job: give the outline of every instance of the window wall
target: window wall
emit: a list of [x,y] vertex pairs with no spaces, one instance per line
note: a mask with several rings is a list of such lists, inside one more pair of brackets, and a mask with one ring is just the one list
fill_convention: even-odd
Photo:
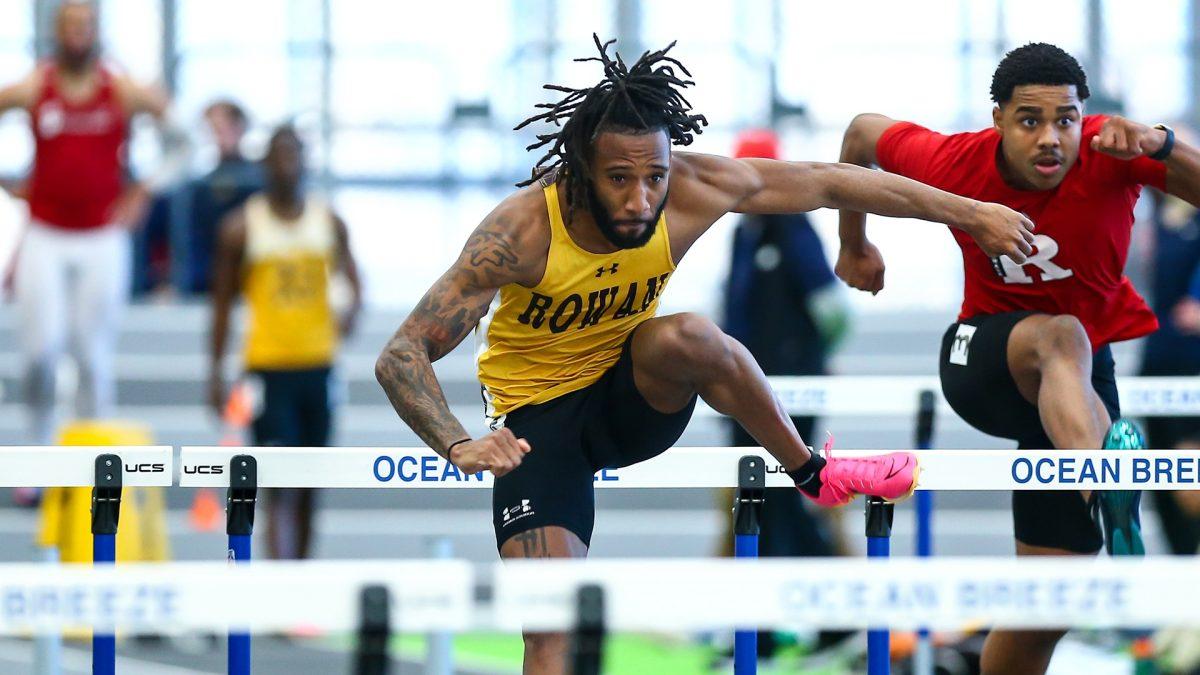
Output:
[[[789,158],[834,161],[846,123],[858,112],[877,111],[947,131],[980,128],[990,123],[990,74],[1003,51],[1028,41],[1053,41],[1088,64],[1094,88],[1122,104],[1127,114],[1149,123],[1189,116],[1188,0],[1101,1],[987,0],[848,0],[831,4],[783,0],[587,0],[466,0],[450,3],[379,2],[374,0],[101,0],[105,54],[135,77],[172,85],[178,114],[196,134],[196,173],[216,161],[199,114],[213,98],[229,96],[241,101],[254,117],[246,151],[257,155],[271,126],[294,120],[308,141],[315,186],[328,192],[349,223],[373,304],[408,307],[452,259],[466,234],[528,171],[537,156],[524,150],[539,129],[511,130],[557,94],[541,89],[548,82],[586,87],[600,77],[596,64],[571,60],[593,55],[592,34],[622,37],[617,49],[631,62],[639,50],[678,41],[672,53],[688,67],[697,83],[687,96],[711,124],[691,149],[728,154],[738,129],[772,123],[773,111],[802,109],[806,113],[777,119]],[[939,226],[872,219],[871,231],[889,261],[889,291],[876,298],[856,298],[866,311],[921,306],[951,310],[959,299],[959,257],[950,237]],[[733,219],[726,219],[689,256],[665,300],[672,307],[714,312]],[[6,0],[0,9],[0,79],[11,82],[34,64],[37,16],[50,16],[55,0]],[[27,170],[32,147],[23,114],[0,117],[0,175],[17,179]],[[157,135],[140,126],[133,146],[135,166],[143,170],[157,157]],[[814,215],[831,255],[837,249],[833,213]],[[1100,8],[1099,34],[1089,30],[1088,14]]]

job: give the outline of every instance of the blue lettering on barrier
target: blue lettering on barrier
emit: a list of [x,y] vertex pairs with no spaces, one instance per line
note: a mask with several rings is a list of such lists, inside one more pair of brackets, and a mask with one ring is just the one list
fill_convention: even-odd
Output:
[[867,584],[860,582],[851,582],[847,587],[847,606],[856,609],[860,609],[865,607],[867,603]]
[[822,411],[828,409],[827,398],[827,392],[823,389],[782,390],[777,393],[784,407],[789,410],[803,409],[807,410]]
[[[1120,458],[1102,458],[1098,465],[1093,458],[1084,458],[1064,457],[1057,459],[1045,457],[1034,460],[1027,457],[1018,457],[1013,460],[1010,469],[1012,480],[1018,484],[1026,484],[1033,480],[1040,484],[1066,484],[1071,485],[1116,483],[1120,481]],[[1148,474],[1150,469],[1148,465],[1143,469]],[[1137,468],[1135,459],[1135,472]],[[1147,478],[1140,482],[1146,482]]]
[[1155,475],[1154,482],[1158,483],[1171,482],[1171,477],[1173,463],[1170,458],[1155,458]]
[[417,475],[414,468],[412,473],[405,474],[403,470],[405,465],[408,464],[417,465],[417,458],[410,456],[405,456],[400,458],[397,464],[397,476],[404,482],[411,482],[417,479]]
[[819,586],[805,581],[795,581],[785,585],[782,594],[784,606],[789,609],[801,613],[815,606],[823,606],[828,604],[828,599],[824,597],[823,589]]
[[[1054,480],[1054,461],[1049,458],[1040,458],[1035,465],[1035,476],[1039,483],[1046,484],[1051,484]],[[1042,469],[1048,467],[1049,473],[1044,473]]]
[[1120,482],[1119,471],[1120,463],[1119,459],[1112,459],[1104,458],[1101,462],[1101,471],[1102,475],[1101,482]]
[[1093,461],[1089,458],[1085,458],[1080,471],[1079,483],[1095,483],[1098,479]]
[[[1012,462],[1011,472],[1014,482],[1021,484],[1028,483],[1032,475],[1032,466],[1028,458],[1022,457],[1018,457]],[[1022,474],[1018,474],[1018,468],[1022,469]]]
[[1075,458],[1065,457],[1059,460],[1058,469],[1058,478],[1060,483],[1075,483],[1074,472]]
[[25,597],[16,589],[7,589],[4,595],[3,604],[3,610],[6,617],[19,617],[25,614]]
[[1133,484],[1148,483],[1150,479],[1150,464],[1148,458],[1140,457],[1133,458],[1132,477]]
[[10,624],[57,622],[62,623],[91,623],[100,626],[111,626],[124,623],[142,626],[168,621],[178,613],[178,589],[168,586],[141,585],[132,588],[114,587],[91,588],[83,586],[13,587],[0,590],[0,620]]
[[[395,465],[391,458],[385,455],[382,455],[376,458],[373,468],[374,475],[377,481],[386,482],[391,480],[395,473]],[[387,471],[386,476],[381,473],[380,468],[381,463],[387,466]]]
[[593,476],[594,482],[615,482],[620,480],[619,476],[615,473],[608,473],[611,471],[615,471],[615,469],[605,468]]
[[389,482],[396,479],[406,483],[417,482],[461,482],[473,480],[484,482],[484,472],[466,474],[457,466],[438,457],[426,455],[419,457],[405,455],[395,460],[385,455],[380,455],[374,460],[373,471],[375,479],[380,482]]
[[437,478],[435,472],[436,468],[434,458],[430,456],[425,456],[421,458],[421,482],[436,482]]

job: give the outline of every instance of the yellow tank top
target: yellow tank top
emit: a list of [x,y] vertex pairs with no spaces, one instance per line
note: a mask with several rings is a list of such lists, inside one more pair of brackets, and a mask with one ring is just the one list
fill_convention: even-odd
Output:
[[332,214],[320,200],[309,197],[301,217],[293,222],[282,221],[271,210],[265,196],[259,194],[251,197],[245,204],[246,231],[244,293],[247,302],[248,328],[245,343],[244,360],[246,369],[286,370],[326,366],[332,362],[338,341],[336,322],[328,297],[329,280],[336,249],[336,234]]
[[597,381],[618,359],[627,337],[637,325],[656,314],[659,298],[674,268],[665,217],[661,216],[651,239],[642,247],[601,254],[590,253],[577,246],[567,232],[560,210],[556,185],[552,183],[543,189],[550,220],[551,238],[545,274],[534,289],[511,283],[501,287],[489,310],[476,329],[476,358],[487,414],[494,426],[503,425],[503,415],[524,405],[541,403],[583,388]]

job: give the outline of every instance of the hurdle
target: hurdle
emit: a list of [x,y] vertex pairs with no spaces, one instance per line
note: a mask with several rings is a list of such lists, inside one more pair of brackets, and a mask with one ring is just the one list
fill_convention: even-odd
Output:
[[[1151,489],[1200,489],[1200,451],[1174,450],[1108,451],[1091,449],[1055,450],[962,449],[958,450],[915,450],[922,467],[917,489],[924,491],[954,490]],[[466,474],[426,448],[278,448],[183,447],[180,452],[181,486],[228,487],[229,475],[201,472],[194,467],[229,464],[234,455],[252,454],[256,458],[260,487],[315,487],[417,489],[487,489],[494,482],[490,473]],[[739,465],[747,457],[761,459],[765,487],[794,487],[780,463],[762,448],[707,447],[703,448],[674,448],[641,464],[601,472],[594,483],[597,489],[741,488]],[[880,503],[867,510],[878,515],[869,521],[877,558],[886,552],[890,526],[890,505]],[[874,662],[886,674],[888,632],[875,623]],[[871,456],[893,450],[839,450],[842,457]],[[734,666],[753,673],[754,659],[744,656]],[[744,637],[741,654],[750,653]]]
[[[378,448],[184,447],[180,451],[180,487],[226,487],[229,495],[229,559],[241,563],[249,561],[249,542],[253,521],[253,490],[260,487],[387,488],[453,487],[471,489],[489,489],[494,481],[491,473],[466,474],[427,448]],[[711,482],[738,487],[735,497],[735,550],[738,558],[754,558],[758,556],[759,517],[768,467],[773,464],[777,472],[783,469],[762,449],[735,457],[730,448],[717,448],[715,453],[735,460],[717,467]],[[757,631],[745,628],[735,633],[735,671],[740,675],[753,675],[757,668]],[[238,631],[228,633],[230,675],[249,675],[251,646],[249,633]],[[596,487],[664,487],[651,477],[642,485],[630,485],[624,477],[632,467],[619,470],[607,469],[597,474]],[[426,672],[448,673],[448,658],[431,658]],[[709,487],[683,482],[674,487]],[[728,474],[717,478],[718,471]],[[587,605],[586,597],[578,600]]]
[[[110,567],[116,563],[116,537],[119,522],[122,488],[128,486],[170,487],[173,483],[173,449],[168,446],[8,446],[0,449],[0,487],[92,487],[91,529],[93,542],[93,564],[94,568]],[[115,672],[115,634],[96,629],[92,638],[93,673],[111,675]]]
[[98,631],[166,634],[220,630],[235,624],[253,632],[282,631],[305,625],[372,639],[374,647],[355,653],[355,664],[381,656],[379,646],[392,633],[476,630],[515,632],[526,630],[571,632],[576,654],[598,654],[607,631],[694,633],[750,625],[776,629],[823,628],[860,629],[873,625],[954,630],[982,626],[1034,629],[1064,626],[1104,629],[1160,625],[1200,625],[1200,586],[1194,583],[1194,561],[1178,559],[1020,559],[995,557],[927,559],[617,560],[531,560],[473,566],[463,561],[263,562],[243,567],[218,563],[136,563],[98,568],[69,564],[56,569],[36,564],[0,564],[0,591],[7,600],[0,616],[0,635],[18,635],[86,624]]
[[[891,376],[783,377],[776,376],[768,378],[787,413],[792,416],[811,415],[906,415],[914,413],[908,402],[917,400],[914,449],[928,449],[932,447],[935,413],[955,415],[941,394],[939,378],[932,376]],[[1200,381],[1191,377],[1120,377],[1117,382],[1123,416],[1200,416]],[[933,555],[932,521],[934,510],[932,492],[920,489],[915,496],[915,552],[920,558]],[[916,650],[913,657],[914,675],[933,675],[933,647],[928,631],[919,629]],[[874,512],[868,507],[867,526],[879,532],[888,515]],[[883,544],[868,531],[868,555],[886,555]],[[890,671],[890,664],[877,658],[868,675],[884,675]],[[888,638],[877,632],[875,653],[886,647]],[[710,408],[699,406],[696,414],[710,416],[718,415]],[[888,508],[877,504],[876,509]],[[890,536],[890,522],[886,532]]]
[[[1069,450],[1024,451],[982,450],[916,450],[923,469],[917,488],[923,490],[1102,489],[1195,489],[1200,486],[1200,451],[1174,450],[1141,450],[1137,451]],[[465,474],[426,448],[197,448],[185,447],[179,452],[180,486],[236,486],[236,472],[201,472],[199,466],[229,466],[236,455],[253,455],[257,471],[255,487],[425,488],[480,489],[491,486],[491,474]],[[42,485],[53,482],[74,486],[95,484],[96,456],[109,453],[117,455],[125,485],[169,485],[172,466],[170,448],[50,448],[24,448],[0,450],[0,470],[5,485]],[[676,448],[643,463],[619,469],[609,469],[597,475],[596,488],[703,488],[738,487],[740,463],[745,456],[761,458],[765,487],[792,487],[792,482],[778,462],[762,449],[712,447],[708,448]],[[231,632],[246,632],[255,627],[252,621],[223,626]],[[844,450],[844,456],[872,455],[889,450]],[[869,625],[895,627],[890,618],[882,615]],[[92,573],[105,573],[129,566],[91,568]],[[764,625],[745,618],[738,628]]]

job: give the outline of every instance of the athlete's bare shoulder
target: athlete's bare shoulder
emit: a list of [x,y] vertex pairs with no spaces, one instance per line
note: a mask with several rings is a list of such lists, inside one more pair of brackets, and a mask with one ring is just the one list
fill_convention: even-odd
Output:
[[550,241],[549,218],[542,185],[536,183],[519,189],[507,197],[488,214],[470,235],[457,264],[475,270],[488,280],[488,285],[496,287],[509,283],[515,283],[526,286],[536,286],[544,273]]
[[734,209],[746,195],[751,194],[761,186],[758,176],[749,166],[739,160],[713,155],[672,151],[670,174],[670,191],[667,212],[667,224],[670,231],[673,259],[678,263],[692,244],[720,218]]
[[0,88],[0,112],[11,109],[18,108],[28,109],[33,107],[41,94],[43,78],[43,68],[39,67],[33,69],[21,80]]
[[722,211],[721,215],[728,211],[747,195],[752,193],[761,186],[761,178],[747,162],[723,156],[685,152],[673,152],[671,167],[671,188],[673,192],[678,189],[686,203],[696,203],[699,199],[699,206]]
[[149,85],[138,83],[125,72],[109,69],[113,85],[123,108],[128,115],[147,113],[157,118],[163,118],[170,104],[170,100],[164,89],[156,85]]

